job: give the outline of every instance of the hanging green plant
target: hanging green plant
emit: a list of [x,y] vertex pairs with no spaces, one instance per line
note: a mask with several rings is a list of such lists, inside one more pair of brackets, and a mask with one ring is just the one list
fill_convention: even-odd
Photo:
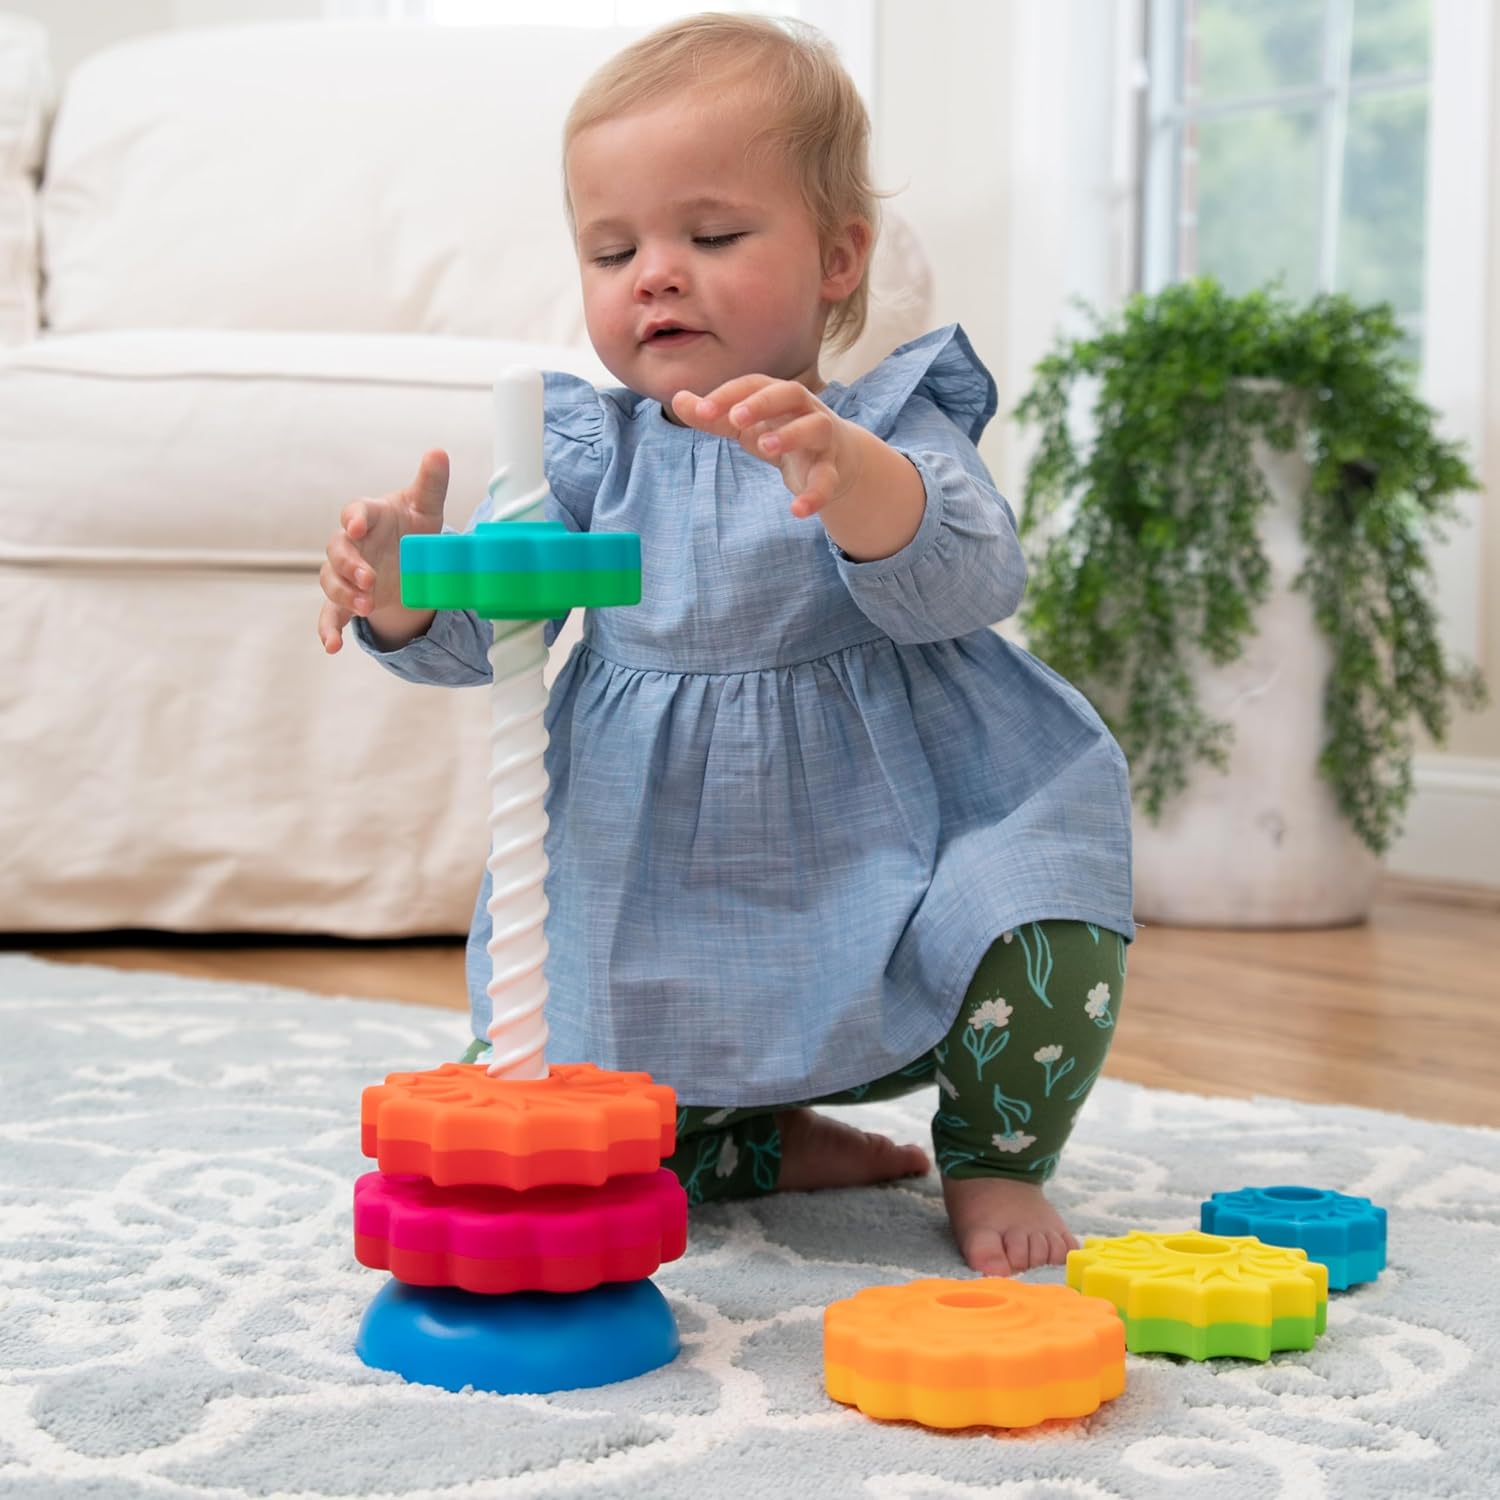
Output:
[[[1202,710],[1194,688],[1194,669],[1202,659],[1221,665],[1241,656],[1271,581],[1257,521],[1272,498],[1251,453],[1257,435],[1278,449],[1302,448],[1312,471],[1300,522],[1308,559],[1294,586],[1307,592],[1334,657],[1323,701],[1327,734],[1318,766],[1356,833],[1377,854],[1390,846],[1411,794],[1415,725],[1442,742],[1453,705],[1478,706],[1485,698],[1478,672],[1450,662],[1439,641],[1428,544],[1461,492],[1479,487],[1459,448],[1436,435],[1433,411],[1418,398],[1392,311],[1327,294],[1295,307],[1273,287],[1235,298],[1207,279],[1132,298],[1113,321],[1096,318],[1093,337],[1062,340],[1040,364],[1013,415],[1041,431],[1028,471],[1021,528],[1032,576],[1021,619],[1031,649],[1095,701],[1129,759],[1136,796],[1153,819],[1184,786],[1196,762],[1225,766],[1231,729]],[[1094,387],[1090,439],[1074,439],[1072,409]]]

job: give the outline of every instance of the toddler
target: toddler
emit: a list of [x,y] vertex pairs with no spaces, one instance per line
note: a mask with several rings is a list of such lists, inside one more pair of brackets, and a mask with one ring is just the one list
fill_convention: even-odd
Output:
[[[1000,1275],[1062,1260],[1074,1242],[1042,1191],[1105,1058],[1119,1011],[1131,925],[1128,776],[1119,750],[1081,695],[988,627],[1017,608],[1025,576],[1013,518],[974,447],[997,406],[994,382],[956,325],[917,338],[848,386],[820,378],[820,351],[849,345],[862,328],[875,219],[864,110],[851,82],[816,31],[760,19],[705,15],[655,31],[601,68],[572,107],[563,136],[566,195],[591,343],[623,390],[547,374],[544,449],[552,515],[574,529],[641,533],[644,596],[639,606],[594,612],[552,688],[548,712],[549,1059],[648,1072],[675,1088],[680,1107],[674,1167],[695,1203],[735,1195],[869,1183],[927,1172],[925,1152],[836,1122],[811,1109],[938,1085],[933,1141],[951,1226],[969,1266]],[[346,506],[322,571],[321,640],[333,653],[352,618],[358,642],[404,679],[441,684],[486,684],[491,625],[467,612],[408,611],[399,601],[399,537],[441,529],[448,460],[431,451],[408,489]],[[481,883],[467,955],[475,1041],[465,1060],[483,1060],[488,1022],[488,876]]]

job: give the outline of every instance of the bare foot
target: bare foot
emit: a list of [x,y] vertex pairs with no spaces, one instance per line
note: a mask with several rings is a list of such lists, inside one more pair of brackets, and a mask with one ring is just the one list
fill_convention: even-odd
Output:
[[943,1178],[943,1190],[951,1224],[959,1248],[969,1266],[983,1274],[1007,1276],[1038,1266],[1065,1263],[1068,1251],[1079,1246],[1038,1185],[1001,1177]]
[[925,1152],[917,1145],[898,1145],[884,1136],[865,1132],[804,1107],[780,1112],[776,1116],[781,1142],[781,1163],[777,1186],[779,1191],[799,1191],[835,1187],[867,1185],[902,1177],[924,1175],[931,1165]]

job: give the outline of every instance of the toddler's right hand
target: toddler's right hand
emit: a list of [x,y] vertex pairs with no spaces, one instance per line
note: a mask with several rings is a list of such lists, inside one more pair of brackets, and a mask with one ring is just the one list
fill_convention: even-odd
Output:
[[318,633],[327,654],[341,650],[344,628],[355,614],[366,617],[377,639],[388,641],[414,638],[425,630],[433,612],[407,610],[400,600],[399,548],[402,536],[440,532],[449,475],[449,459],[441,449],[425,453],[413,482],[406,488],[380,498],[352,500],[341,512],[339,526],[327,546],[319,581],[326,597],[319,614]]

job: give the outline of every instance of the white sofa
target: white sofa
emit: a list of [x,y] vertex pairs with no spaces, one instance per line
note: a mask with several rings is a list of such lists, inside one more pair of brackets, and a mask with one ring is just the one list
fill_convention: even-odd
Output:
[[[594,30],[282,24],[162,33],[96,53],[75,69],[53,110],[43,33],[34,23],[0,15],[0,615],[5,643],[0,680],[0,931],[130,928],[390,936],[464,931],[484,853],[486,695],[414,688],[388,677],[351,644],[329,659],[314,635],[322,547],[344,501],[404,484],[428,446],[453,455],[450,518],[463,522],[490,469],[489,383],[516,360],[607,379],[587,346],[561,204],[557,143],[564,110],[582,78],[629,34]],[[930,324],[927,264],[908,230],[889,217],[875,267],[873,319],[860,345],[830,367],[846,380]]]

